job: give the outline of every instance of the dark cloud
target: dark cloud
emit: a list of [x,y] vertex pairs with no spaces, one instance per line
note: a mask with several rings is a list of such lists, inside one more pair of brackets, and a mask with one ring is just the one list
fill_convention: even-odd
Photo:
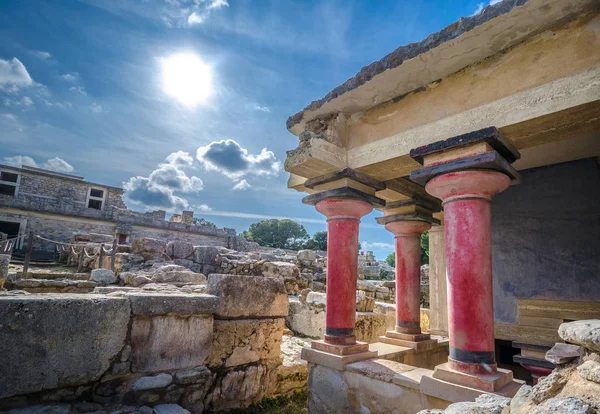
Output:
[[157,187],[146,177],[137,176],[131,177],[129,181],[124,184],[125,193],[127,198],[136,203],[141,203],[148,207],[159,208],[169,210],[180,210],[188,207],[188,201],[174,195],[171,189],[164,187]]
[[215,141],[205,146],[198,148],[196,156],[207,170],[211,170],[218,171],[227,176],[235,179],[250,173],[257,175],[277,175],[281,169],[281,164],[276,158],[273,152],[263,148],[258,155],[249,154],[247,150],[239,145],[236,141],[228,139],[228,140]]

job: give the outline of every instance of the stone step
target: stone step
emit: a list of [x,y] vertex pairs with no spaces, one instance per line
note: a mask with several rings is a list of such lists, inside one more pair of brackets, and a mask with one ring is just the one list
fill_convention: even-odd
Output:
[[394,360],[408,353],[412,353],[413,352],[412,348],[394,345],[381,342],[377,342],[369,344],[369,351],[376,351],[378,354],[378,358],[383,359]]
[[17,272],[18,278],[25,279],[43,279],[47,280],[52,279],[57,279],[80,280],[90,280],[90,273],[78,273],[56,272],[27,272],[27,276],[23,277],[23,272]]

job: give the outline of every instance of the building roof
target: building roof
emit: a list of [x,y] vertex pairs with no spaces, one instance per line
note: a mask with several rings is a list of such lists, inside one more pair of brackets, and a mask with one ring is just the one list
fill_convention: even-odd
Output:
[[485,8],[480,14],[462,19],[419,42],[400,47],[380,60],[362,68],[357,75],[334,89],[321,99],[314,101],[302,111],[290,117],[287,122],[288,130],[297,135],[301,133],[306,122],[340,112],[350,114],[363,111],[388,101],[399,99],[474,63],[494,55],[527,39],[543,31],[563,23],[598,7],[600,3],[596,0],[505,0]]
[[76,181],[81,183],[88,184],[94,186],[103,187],[122,191],[122,188],[118,187],[111,186],[103,184],[99,184],[87,181],[84,180],[84,177],[48,170],[40,168],[23,165],[19,167],[12,166],[0,164],[0,169],[3,169],[17,171],[23,173],[31,173],[29,174],[48,176],[55,177],[63,179]]

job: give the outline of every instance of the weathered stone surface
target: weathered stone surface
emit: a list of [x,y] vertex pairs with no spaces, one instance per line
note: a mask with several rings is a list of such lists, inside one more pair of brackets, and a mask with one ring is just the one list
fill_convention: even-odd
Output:
[[558,331],[560,337],[567,342],[578,344],[595,352],[600,352],[600,320],[583,320],[565,323],[561,324]]
[[90,280],[102,284],[111,284],[116,282],[117,278],[112,270],[108,269],[92,269]]
[[131,358],[133,372],[153,372],[169,370],[185,369],[203,365],[210,354],[213,340],[213,318],[209,316],[201,316],[193,315],[188,317],[174,316],[135,317],[131,329],[131,345],[132,349]]
[[132,313],[135,315],[164,315],[174,313],[182,315],[193,314],[201,314],[208,315],[212,314],[216,311],[219,300],[216,296],[201,294],[163,293],[129,292],[126,296],[131,302]]
[[511,400],[508,398],[492,394],[485,394],[476,398],[474,402],[461,402],[452,404],[443,412],[446,414],[501,414],[505,407],[509,405]]
[[138,238],[134,238],[132,244],[132,249],[133,253],[141,255],[146,260],[162,257],[166,250],[166,243],[163,241],[157,239],[140,237]]
[[287,395],[295,390],[306,389],[308,373],[308,369],[307,362],[301,359],[301,351],[304,346],[310,344],[310,340],[291,336],[283,336],[282,340],[281,349],[282,364],[272,371],[268,391],[268,397],[283,395]]
[[365,291],[356,291],[356,311],[361,312],[373,312],[375,305],[375,301],[372,296],[368,296]]
[[580,399],[575,397],[563,397],[559,398],[552,398],[544,402],[529,412],[532,414],[591,414],[595,412],[590,406]]
[[289,310],[289,314],[286,320],[288,325],[293,332],[299,335],[316,339],[323,338],[325,330],[326,314],[323,306],[320,310],[314,308],[310,308],[307,304],[302,303],[298,301],[290,301]]
[[156,283],[181,283],[202,284],[207,282],[206,276],[200,273],[195,273],[186,269],[187,270],[176,270],[164,272],[157,272],[151,279]]
[[546,360],[554,364],[564,364],[572,361],[579,358],[582,353],[581,347],[577,345],[568,344],[562,343],[556,343],[551,349],[546,352],[545,357]]
[[279,358],[283,332],[285,326],[284,319],[239,320],[218,320],[214,322],[214,336],[211,354],[207,364],[210,367],[218,367],[222,366],[229,367],[248,364],[264,360],[270,360]]
[[191,243],[179,240],[175,240],[173,241],[169,241],[166,246],[166,251],[167,255],[174,259],[187,259],[193,256],[194,251],[194,247]]
[[207,381],[211,378],[212,374],[210,370],[204,366],[200,366],[189,370],[181,371],[175,373],[175,383],[185,385],[199,383],[203,383]]
[[264,277],[273,278],[299,278],[299,269],[295,264],[286,262],[277,261],[275,262],[265,262],[263,265],[263,273]]
[[[600,362],[589,360],[585,362],[576,368],[579,374],[583,379],[594,382],[600,384]],[[598,391],[600,392],[600,388]]]
[[297,254],[297,259],[301,261],[305,261],[308,262],[317,260],[317,252],[313,250],[299,250]]
[[128,300],[92,294],[41,294],[21,296],[0,296],[0,355],[2,355],[2,375],[0,375],[0,398],[50,389],[77,385],[98,380],[103,373],[108,370],[111,360],[117,356],[123,347],[130,319],[130,308]]
[[173,262],[177,265],[179,265],[185,267],[185,268],[190,270],[195,273],[201,273],[203,272],[203,268],[201,264],[196,263],[192,260],[184,259],[174,259]]
[[357,290],[361,290],[369,292],[376,292],[376,285],[373,283],[368,281],[362,280],[358,280],[357,283]]
[[530,394],[532,389],[532,387],[528,385],[523,385],[517,392],[510,402],[510,412],[514,414],[519,413],[522,407],[526,404],[529,399]]
[[154,407],[154,414],[190,414],[190,411],[187,410],[180,406],[176,404],[161,404]]
[[193,260],[197,263],[205,265],[211,265],[216,267],[220,266],[220,250],[218,247],[210,246],[194,246],[193,252],[194,258]]
[[171,384],[173,378],[170,374],[162,373],[154,376],[148,376],[142,377],[138,379],[133,383],[132,388],[134,391],[138,391],[154,389],[164,388]]
[[529,399],[538,404],[545,400],[554,397],[567,382],[574,369],[563,369],[561,370],[554,370],[551,374],[546,377],[541,378],[536,386],[532,388]]
[[92,243],[96,243],[111,244],[114,240],[112,235],[107,234],[89,233],[88,236],[89,236],[89,240],[88,241]]
[[0,290],[3,286],[4,281],[8,278],[9,265],[10,259],[10,255],[0,254]]
[[306,298],[306,303],[312,308],[320,308],[325,309],[326,305],[326,295],[325,293],[317,292],[309,292]]
[[215,313],[216,318],[237,318],[244,317],[248,318],[261,317],[286,317],[288,312],[288,298],[283,281],[279,279],[247,276],[210,274],[208,284],[208,293],[219,297],[219,304]]
[[370,343],[379,342],[379,336],[384,336],[387,330],[386,325],[386,317],[382,314],[371,312],[357,312],[356,317],[355,334],[358,341]]
[[207,398],[207,408],[211,411],[226,411],[235,408],[245,407],[263,398],[268,383],[267,378],[267,369],[261,365],[256,366],[251,366],[241,370],[228,372],[216,385],[210,394]]

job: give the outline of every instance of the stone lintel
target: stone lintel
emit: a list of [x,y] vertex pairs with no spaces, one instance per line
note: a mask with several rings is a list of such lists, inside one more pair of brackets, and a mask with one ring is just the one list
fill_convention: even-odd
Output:
[[364,342],[357,342],[351,345],[340,345],[332,344],[328,343],[323,340],[318,340],[311,343],[311,348],[321,351],[326,352],[340,356],[366,352],[369,351],[369,344]]
[[302,201],[304,204],[315,205],[321,201],[329,199],[354,199],[367,202],[376,207],[384,207],[386,203],[384,200],[351,187],[341,187],[312,194],[303,198]]
[[433,377],[445,381],[489,392],[497,392],[509,384],[514,381],[512,371],[500,368],[498,368],[496,373],[488,375],[471,374],[457,371],[451,368],[448,362],[435,367]]
[[337,355],[330,353],[307,347],[304,347],[301,352],[301,358],[307,362],[325,366],[336,370],[343,371],[348,363],[349,364],[360,361],[373,358],[377,358],[378,355],[376,351],[369,351],[347,355]]
[[416,161],[423,165],[426,156],[466,146],[484,142],[488,144],[506,160],[510,163],[512,163],[521,157],[519,153],[511,142],[504,138],[497,128],[492,126],[487,128],[482,129],[457,136],[413,149],[410,152],[410,157]]
[[307,141],[302,141],[299,147],[293,150],[287,152],[287,157],[284,164],[285,170],[302,177],[311,178],[317,177],[335,172],[347,167],[347,153],[346,149],[337,146],[323,139],[312,138]]
[[422,168],[411,172],[410,179],[419,184],[424,186],[432,179],[439,175],[465,170],[491,170],[500,172],[506,174],[511,180],[512,185],[517,184],[521,182],[521,176],[497,151],[491,151],[485,153],[458,159],[451,161]]
[[422,221],[427,222],[433,224],[440,224],[440,221],[436,219],[430,214],[424,214],[423,212],[417,211],[417,212],[405,214],[397,214],[380,217],[377,217],[376,220],[378,224],[385,225],[392,222],[401,221]]
[[344,169],[328,174],[322,176],[309,179],[304,183],[305,187],[312,189],[320,185],[336,181],[344,178],[348,178],[359,183],[372,188],[375,190],[382,190],[386,188],[384,184],[368,176],[358,172],[350,168],[344,168]]

